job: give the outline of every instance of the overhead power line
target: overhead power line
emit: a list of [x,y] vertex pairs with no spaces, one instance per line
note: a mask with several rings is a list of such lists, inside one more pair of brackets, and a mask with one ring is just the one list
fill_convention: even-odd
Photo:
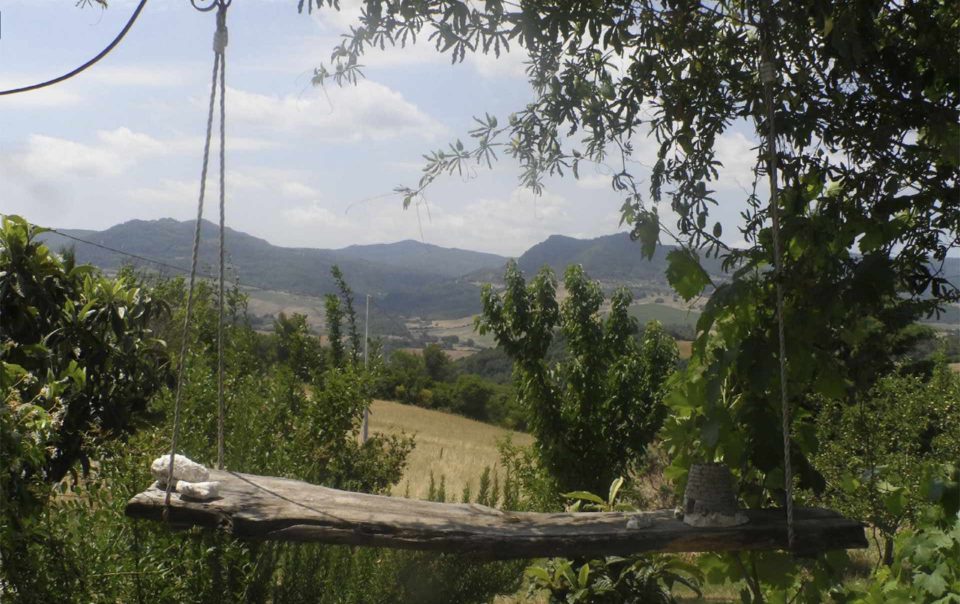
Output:
[[[77,237],[52,228],[46,228],[47,231],[54,233],[70,240],[95,247],[123,256],[143,261],[184,273],[189,273],[190,269],[172,264],[159,260],[128,252],[99,243]],[[206,278],[213,278],[213,276],[201,273],[197,273]]]
[[77,75],[91,67],[102,59],[108,54],[120,43],[136,21],[143,9],[147,0],[141,0],[134,12],[123,28],[107,47],[94,57],[75,69],[58,77],[38,83],[22,87],[0,91],[0,96],[3,96],[26,92],[43,88],[69,79]]

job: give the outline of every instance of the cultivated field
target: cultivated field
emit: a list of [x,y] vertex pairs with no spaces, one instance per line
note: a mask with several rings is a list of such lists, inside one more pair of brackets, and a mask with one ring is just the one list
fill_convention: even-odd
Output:
[[701,313],[698,310],[681,308],[659,303],[638,303],[630,306],[629,311],[630,315],[635,317],[642,325],[652,320],[656,320],[665,325],[677,324],[678,325],[687,325],[694,328]]
[[402,480],[393,490],[394,495],[408,495],[415,498],[426,498],[429,489],[430,473],[432,472],[438,485],[441,476],[445,476],[447,499],[459,499],[468,481],[474,494],[477,490],[479,478],[485,467],[497,468],[499,459],[497,441],[509,436],[514,444],[527,445],[533,443],[530,435],[508,430],[455,415],[387,401],[375,400],[371,407],[370,430],[377,433],[394,434],[403,433],[416,436],[416,447],[409,457],[409,463]]

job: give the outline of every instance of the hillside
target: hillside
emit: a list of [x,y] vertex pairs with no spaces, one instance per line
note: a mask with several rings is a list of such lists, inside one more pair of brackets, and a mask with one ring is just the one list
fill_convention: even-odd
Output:
[[[432,319],[453,319],[473,315],[480,311],[480,284],[501,282],[506,258],[498,255],[455,248],[445,248],[411,240],[373,245],[355,245],[340,249],[289,248],[273,245],[265,240],[228,228],[226,234],[230,278],[245,286],[278,292],[298,298],[296,307],[322,307],[322,301],[302,301],[301,297],[316,298],[335,291],[329,268],[338,263],[358,298],[370,293],[379,311],[394,315]],[[642,257],[639,247],[625,232],[589,239],[554,235],[530,248],[518,258],[519,267],[530,277],[543,266],[549,266],[560,276],[570,264],[581,264],[592,278],[600,280],[606,290],[622,285],[632,288],[639,299],[659,302],[658,297],[673,295],[665,278],[666,258],[673,246],[659,246],[650,261]],[[64,229],[65,234],[182,268],[189,267],[192,250],[194,222],[169,219],[151,220],[132,220],[101,231]],[[74,247],[78,260],[110,270],[131,262],[153,269],[157,267],[97,247],[79,243],[52,232],[42,236],[53,248]],[[217,269],[217,226],[205,220],[202,224],[200,271],[210,275]],[[954,307],[933,323],[956,326],[959,309]],[[716,277],[723,277],[718,261],[704,258],[705,269]],[[952,257],[946,269],[948,275],[957,275],[960,261]],[[278,305],[264,303],[264,312]]]
[[[430,246],[428,250],[416,251],[416,241],[376,246],[356,246],[342,250],[279,247],[259,238],[227,228],[226,241],[230,278],[239,280],[242,285],[317,297],[336,290],[329,269],[335,264],[339,265],[357,296],[368,293],[387,302],[391,312],[407,315],[463,316],[479,310],[479,288],[472,283],[450,279],[449,272],[437,272],[436,266],[444,263],[449,251],[450,265],[473,269],[502,261],[496,256]],[[102,231],[63,231],[68,234],[101,245],[181,267],[190,267],[194,222],[162,219],[151,221],[133,220]],[[50,232],[43,237],[53,248],[74,247],[78,260],[108,269],[114,269],[126,263],[151,265],[96,247],[76,242]],[[214,273],[217,262],[217,226],[203,220],[201,231],[200,270],[208,275]],[[398,246],[390,262],[377,262],[363,258],[389,255],[393,245]],[[447,300],[439,309],[436,300]]]
[[[504,429],[460,416],[387,401],[377,400],[371,404],[370,427],[371,433],[415,435],[416,447],[409,457],[403,478],[393,489],[393,495],[408,495],[415,498],[427,498],[431,472],[437,485],[444,476],[447,498],[459,499],[465,485],[470,484],[473,493],[477,492],[479,479],[485,467],[490,467],[493,473],[499,464],[498,441],[508,437],[517,445],[529,445],[534,441],[530,435]],[[499,480],[503,479],[502,470],[499,470]]]
[[339,256],[392,266],[404,269],[415,269],[451,278],[486,269],[500,270],[508,259],[500,255],[453,248],[447,248],[412,240],[404,240],[395,243],[364,245],[353,245],[333,251]]
[[[675,247],[666,245],[659,246],[650,261],[641,255],[639,245],[630,239],[628,233],[618,233],[591,239],[580,239],[559,235],[554,235],[530,248],[518,260],[519,267],[526,273],[534,273],[546,264],[561,276],[567,266],[580,263],[591,277],[604,281],[614,281],[626,283],[648,282],[665,283],[666,256]],[[704,266],[710,274],[718,275],[722,273],[718,262],[711,259],[703,259]]]

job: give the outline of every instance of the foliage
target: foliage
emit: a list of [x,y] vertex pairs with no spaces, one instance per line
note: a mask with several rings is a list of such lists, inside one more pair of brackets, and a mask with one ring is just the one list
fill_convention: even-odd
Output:
[[[317,68],[314,81],[356,82],[361,76],[361,56],[371,48],[408,44],[427,32],[437,49],[459,63],[469,53],[502,53],[519,44],[530,57],[527,73],[536,99],[502,123],[486,115],[471,133],[475,147],[457,141],[430,154],[418,187],[401,189],[407,205],[441,174],[465,170],[467,162],[491,164],[499,150],[519,161],[522,183],[539,192],[545,175],[578,170],[582,163],[616,161],[611,184],[625,195],[623,218],[632,224],[646,254],[651,255],[662,226],[655,207],[645,207],[630,162],[636,136],[648,129],[660,145],[648,185],[652,201],[668,200],[677,217],[677,237],[735,258],[769,259],[771,244],[760,203],[753,204],[742,225],[750,250],[731,250],[721,240],[721,226],[708,220],[710,206],[717,203],[710,182],[718,178],[717,148],[731,128],[753,128],[761,139],[768,126],[763,85],[756,73],[764,48],[780,77],[774,86],[784,218],[786,248],[811,241],[821,229],[798,209],[816,199],[836,218],[842,217],[866,255],[903,246],[888,267],[914,295],[933,288],[933,306],[958,294],[926,259],[929,252],[940,262],[959,233],[960,209],[945,201],[956,198],[960,112],[956,55],[940,51],[960,41],[954,10],[948,4],[933,0],[907,5],[879,3],[862,6],[821,0],[809,3],[728,2],[663,4],[657,1],[572,3],[531,2],[517,5],[495,0],[474,7],[454,0],[418,4],[389,0],[367,0],[360,20],[331,52],[332,69]],[[832,199],[823,193],[828,180],[841,192]],[[329,0],[307,0],[306,6],[339,5]]]
[[922,487],[929,464],[939,460],[960,459],[960,378],[941,363],[932,379],[926,382],[917,376],[891,375],[880,380],[871,392],[863,397],[858,405],[846,406],[837,401],[826,401],[817,419],[817,438],[823,444],[815,462],[827,481],[826,502],[847,516],[862,519],[879,532],[882,545],[881,560],[888,565],[893,563],[894,537],[901,528],[914,523],[927,503]]
[[47,459],[46,447],[53,435],[53,418],[44,408],[33,401],[22,401],[20,392],[22,388],[21,382],[36,379],[18,366],[0,361],[0,391],[3,395],[2,407],[0,407],[0,511],[0,556],[9,555],[13,543],[30,530],[27,526],[35,510],[45,499],[43,482],[40,478]]
[[35,239],[41,230],[12,215],[3,219],[0,234],[0,313],[4,318],[0,360],[23,369],[36,379],[17,380],[21,398],[39,405],[53,416],[53,438],[44,445],[49,447],[43,470],[45,480],[58,482],[78,460],[87,465],[86,447],[91,434],[97,432],[103,437],[116,436],[129,428],[136,415],[144,411],[149,397],[157,390],[166,376],[164,343],[155,338],[150,326],[154,318],[166,312],[165,306],[157,301],[129,275],[122,274],[115,280],[106,279],[88,266],[77,266],[62,260]]
[[[955,7],[937,0],[910,3],[788,2],[691,2],[507,3],[496,1],[473,7],[452,0],[418,5],[383,0],[367,2],[359,23],[332,52],[333,69],[319,68],[315,80],[357,81],[361,55],[374,45],[403,44],[428,31],[438,50],[459,61],[471,52],[501,53],[513,42],[530,55],[528,74],[536,98],[504,123],[489,115],[478,120],[470,145],[459,141],[430,154],[418,186],[398,189],[409,205],[439,176],[463,170],[471,162],[491,163],[499,150],[521,163],[521,183],[540,191],[544,175],[578,171],[582,163],[615,161],[610,184],[624,194],[623,219],[631,225],[645,255],[652,256],[661,231],[688,248],[673,256],[668,277],[683,296],[698,296],[711,286],[696,249],[722,258],[733,279],[716,286],[699,326],[690,366],[673,382],[670,419],[664,434],[675,461],[669,471],[680,487],[691,461],[723,459],[739,474],[743,501],[755,507],[783,499],[782,434],[769,427],[780,425],[778,362],[785,362],[793,416],[792,460],[800,485],[818,491],[824,483],[809,461],[816,454],[815,401],[821,396],[855,404],[855,393],[869,391],[899,353],[889,339],[910,323],[957,300],[960,293],[940,269],[960,233],[957,142],[960,135],[960,77],[955,54],[941,51],[960,44]],[[778,81],[772,83],[777,150],[758,144],[756,180],[738,228],[747,248],[733,250],[722,241],[722,225],[710,218],[719,166],[717,150],[730,133],[751,129],[761,141],[770,127],[764,85],[756,75],[762,58],[771,62]],[[775,257],[768,202],[755,193],[758,180],[770,172],[761,159],[772,153],[778,176],[775,200],[781,215],[782,257]],[[650,203],[644,200],[631,162],[635,139],[648,129],[660,144],[649,179]],[[774,297],[775,284],[784,286],[787,359],[779,359]],[[662,222],[655,203],[668,202],[677,219],[674,228]],[[782,261],[789,279],[769,269]]]
[[[622,289],[612,297],[607,316],[599,314],[604,301],[599,285],[589,280],[578,265],[568,268],[564,282],[568,297],[558,305],[556,298],[556,281],[550,269],[543,269],[528,287],[515,262],[509,264],[505,274],[506,290],[498,294],[488,285],[483,291],[483,315],[476,320],[479,332],[493,334],[499,346],[513,358],[518,398],[528,413],[529,425],[538,442],[537,452],[562,491],[583,488],[595,490],[629,469],[644,452],[663,419],[662,385],[676,364],[677,352],[672,339],[652,325],[645,330],[642,343],[636,340],[637,325],[627,312],[631,295]],[[544,359],[557,328],[566,338],[567,359],[550,365]]]
[[[699,568],[675,556],[657,555],[636,555],[629,557],[612,556],[587,561],[583,560],[551,559],[531,566],[525,571],[531,591],[544,590],[548,592],[550,602],[586,603],[655,602],[671,603],[676,601],[672,592],[676,585],[684,586],[701,597],[699,586],[703,578]],[[573,511],[624,511],[636,508],[619,500],[624,479],[620,477],[612,482],[606,499],[587,491],[568,493],[563,496],[577,501],[569,509]]]
[[443,382],[450,381],[453,376],[454,371],[450,357],[445,353],[439,345],[435,344],[430,344],[422,349],[423,364],[428,378],[434,382]]
[[867,587],[851,586],[843,590],[843,601],[860,604],[903,603],[919,602],[945,604],[960,602],[960,472],[955,464],[936,464],[926,463],[926,473],[920,490],[925,494],[926,504],[913,526],[898,533],[895,539],[895,553],[890,565],[878,568]]
[[[342,311],[346,318],[347,326],[347,338],[349,345],[349,362],[355,365],[361,360],[362,352],[362,344],[357,325],[357,319],[353,301],[353,293],[338,265],[332,265],[331,274],[336,284],[342,306]],[[331,348],[334,348],[333,337],[331,333]],[[328,326],[334,319],[328,316]],[[338,335],[337,342],[339,346],[339,323],[337,329]]]
[[391,354],[377,377],[375,392],[377,396],[423,407],[451,412],[514,429],[524,429],[525,421],[518,407],[512,387],[490,381],[478,375],[460,372],[447,354],[438,345],[427,345],[420,355],[398,349]]
[[277,360],[291,367],[296,377],[308,383],[316,381],[319,375],[324,370],[324,354],[318,339],[310,335],[306,316],[298,313],[288,316],[280,311],[273,323],[274,334],[276,338]]
[[[25,576],[19,563],[34,539],[42,539],[36,521],[49,495],[50,485],[59,482],[80,463],[86,475],[90,468],[90,451],[103,441],[124,436],[145,413],[148,399],[167,378],[164,342],[154,337],[153,323],[167,312],[164,304],[151,296],[129,272],[123,272],[114,280],[107,279],[88,266],[76,266],[70,253],[58,257],[36,239],[41,230],[14,216],[3,217],[0,232],[0,316],[3,320],[0,347],[0,556],[11,575]],[[0,593],[8,578],[0,574]]]
[[659,555],[626,558],[615,556],[581,562],[562,559],[552,559],[543,564],[530,567],[524,572],[530,581],[531,591],[547,590],[550,603],[588,603],[592,604],[611,603],[672,603],[677,601],[671,592],[678,585],[682,585],[701,596],[698,584],[700,573],[695,566],[676,557]]

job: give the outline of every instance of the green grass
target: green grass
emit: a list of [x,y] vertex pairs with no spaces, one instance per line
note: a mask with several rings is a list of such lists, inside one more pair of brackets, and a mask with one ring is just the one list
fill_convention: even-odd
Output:
[[665,326],[670,325],[683,325],[695,327],[700,315],[699,311],[678,308],[664,304],[654,303],[641,303],[630,306],[629,311],[630,315],[636,318],[642,325],[652,320],[656,320]]

